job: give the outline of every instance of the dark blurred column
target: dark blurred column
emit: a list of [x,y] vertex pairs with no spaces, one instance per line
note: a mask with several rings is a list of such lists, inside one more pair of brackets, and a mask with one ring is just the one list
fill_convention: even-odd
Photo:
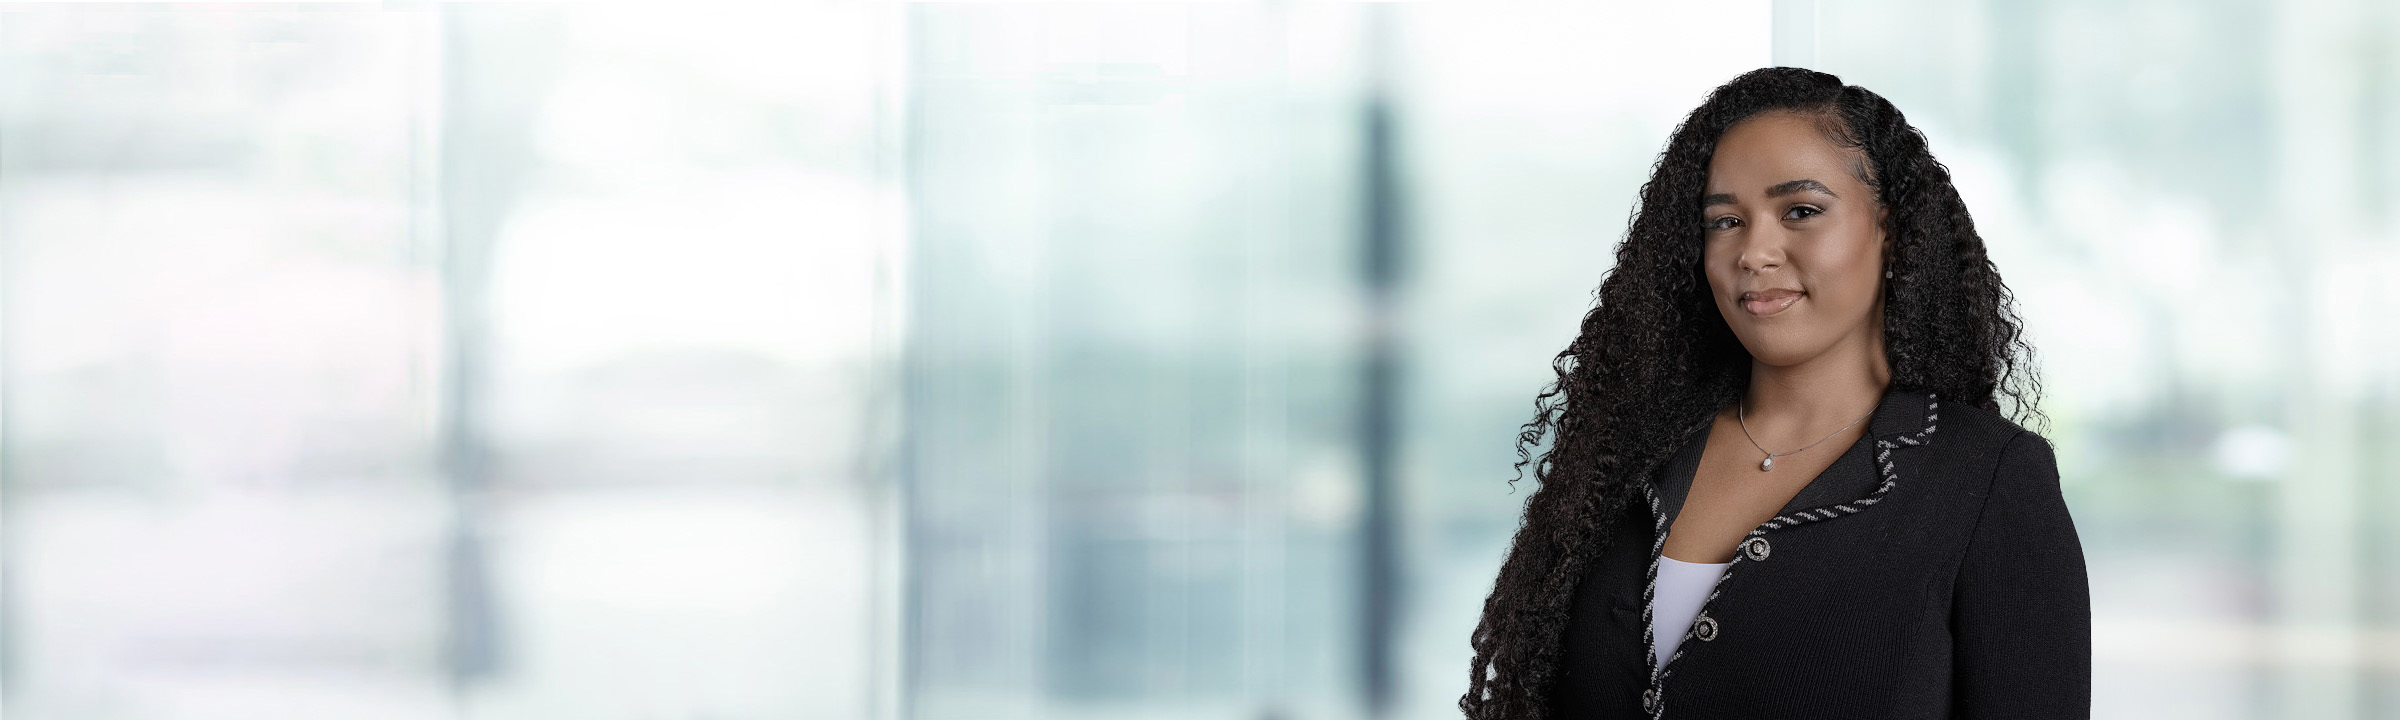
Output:
[[1391,96],[1393,66],[1394,20],[1390,4],[1370,5],[1364,36],[1366,82],[1363,95],[1362,210],[1362,266],[1368,325],[1363,336],[1363,385],[1358,417],[1363,490],[1360,556],[1361,680],[1368,717],[1387,717],[1393,703],[1395,632],[1399,607],[1396,519],[1398,413],[1401,409],[1398,305],[1405,248],[1405,232]]

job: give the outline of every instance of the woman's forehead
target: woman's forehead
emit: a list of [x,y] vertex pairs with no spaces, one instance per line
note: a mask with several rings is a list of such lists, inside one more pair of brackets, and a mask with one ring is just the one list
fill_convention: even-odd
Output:
[[1771,112],[1752,117],[1736,124],[1721,137],[1713,152],[1708,169],[1707,194],[1729,193],[1744,198],[1762,197],[1769,188],[1800,179],[1813,179],[1829,187],[1837,195],[1845,195],[1842,189],[1862,186],[1849,172],[1858,150],[1838,145],[1827,137],[1818,118],[1787,112]]

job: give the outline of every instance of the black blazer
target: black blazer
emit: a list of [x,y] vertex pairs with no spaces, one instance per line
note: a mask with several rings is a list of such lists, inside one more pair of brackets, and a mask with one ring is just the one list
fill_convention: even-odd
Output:
[[1616,521],[1615,541],[1590,567],[1576,589],[1556,680],[1548,690],[1552,718],[2089,718],[2091,657],[2088,579],[2079,539],[2060,489],[2053,451],[2047,440],[1991,412],[1914,392],[1887,390],[1866,435],[1796,494],[1777,516],[1749,532],[1678,648],[1654,680],[1649,611],[1663,539],[1691,485],[1710,429],[1705,422]]

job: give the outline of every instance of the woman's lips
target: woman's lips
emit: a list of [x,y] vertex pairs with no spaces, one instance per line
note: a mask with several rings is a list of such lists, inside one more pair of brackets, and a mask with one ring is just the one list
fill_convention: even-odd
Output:
[[1766,290],[1744,294],[1740,304],[1751,315],[1760,317],[1771,316],[1783,311],[1798,301],[1806,293],[1789,290]]

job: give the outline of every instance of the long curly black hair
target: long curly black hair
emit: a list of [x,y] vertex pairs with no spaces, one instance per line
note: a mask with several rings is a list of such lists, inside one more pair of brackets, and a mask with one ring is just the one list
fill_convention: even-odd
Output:
[[[1714,147],[1728,128],[1762,111],[1796,111],[1816,116],[1829,139],[1861,156],[1853,170],[1889,212],[1885,229],[1892,241],[1883,320],[1893,387],[1938,394],[1944,404],[1971,404],[1999,414],[1998,394],[2011,396],[2019,423],[2039,417],[2040,386],[2013,302],[1944,166],[1930,154],[1926,138],[1886,98],[1822,72],[1777,66],[1748,72],[1717,88],[1676,127],[1640,193],[1640,204],[1577,336],[1552,362],[1557,378],[1535,400],[1537,411],[1518,433],[1518,477],[1533,463],[1539,487],[1525,502],[1522,521],[1474,631],[1470,686],[1458,704],[1470,720],[1544,719],[1574,590],[1590,562],[1611,544],[1611,524],[1669,455],[1747,387],[1752,359],[1715,307],[1702,266],[1701,200]],[[1554,434],[1538,462],[1528,450]]]

